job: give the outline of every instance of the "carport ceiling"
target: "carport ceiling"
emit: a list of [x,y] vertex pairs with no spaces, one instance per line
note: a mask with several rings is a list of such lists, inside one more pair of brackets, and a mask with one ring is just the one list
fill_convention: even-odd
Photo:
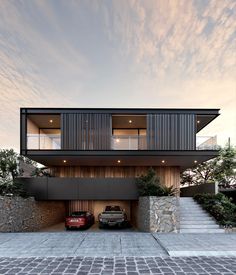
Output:
[[[61,156],[37,155],[28,155],[28,157],[46,166],[179,166],[183,170],[194,166],[199,163],[206,161],[217,156],[217,151],[205,151],[204,150],[205,154],[199,154],[200,152],[188,152],[188,154],[182,155],[172,152],[168,154],[163,155],[144,155],[140,156],[134,155],[126,155],[94,156],[96,155],[91,156],[79,155],[75,156],[67,155]],[[66,160],[66,163],[63,161]]]

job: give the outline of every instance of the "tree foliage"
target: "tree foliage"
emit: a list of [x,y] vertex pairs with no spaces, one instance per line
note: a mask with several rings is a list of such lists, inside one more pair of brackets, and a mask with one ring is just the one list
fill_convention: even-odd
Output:
[[136,179],[136,182],[138,190],[139,196],[174,196],[177,191],[173,186],[169,187],[167,187],[161,184],[160,181],[159,177],[156,174],[153,168],[149,168],[147,173],[146,175],[142,175]]
[[219,186],[226,188],[236,187],[236,148],[231,146],[226,145],[225,147],[220,149],[218,157],[208,161],[200,164],[193,168],[185,171],[181,174],[181,185],[197,185],[207,183],[213,183],[218,182]]
[[0,149],[0,195],[17,195],[24,196],[26,195],[23,187],[21,183],[15,181],[16,178],[22,175],[24,171],[20,168],[20,162],[22,161],[28,164],[35,165],[35,162],[32,161],[27,158],[22,156],[18,154],[12,149]]

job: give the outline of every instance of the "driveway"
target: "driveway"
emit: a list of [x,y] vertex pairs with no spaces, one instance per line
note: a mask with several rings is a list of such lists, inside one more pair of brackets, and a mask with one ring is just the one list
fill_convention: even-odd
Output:
[[52,232],[22,233],[0,233],[0,257],[70,257],[83,256],[94,257],[98,256],[105,257],[145,256],[159,256],[163,257],[168,256],[236,256],[236,233],[226,234],[156,234],[136,232],[115,232],[111,231],[101,232],[73,231],[71,232]]
[[236,234],[156,234],[133,232],[103,232],[73,231],[71,232],[61,232],[17,233],[0,233],[0,274],[29,275],[35,274],[48,275],[134,275],[148,274],[171,275],[236,275]]

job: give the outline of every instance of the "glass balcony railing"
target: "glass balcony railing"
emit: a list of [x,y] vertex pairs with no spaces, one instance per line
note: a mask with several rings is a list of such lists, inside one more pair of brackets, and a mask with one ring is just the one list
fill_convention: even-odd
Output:
[[147,149],[146,136],[134,135],[124,135],[114,136],[113,134],[111,141],[111,149],[114,150],[145,150]]
[[[61,150],[61,134],[27,134],[27,150]],[[113,135],[111,138],[111,150],[147,150],[147,141],[146,136],[138,135]],[[217,145],[217,136],[196,136],[196,150],[219,150],[219,145]]]
[[59,134],[28,134],[27,137],[27,149],[46,150],[56,150],[61,149],[61,135]]
[[218,150],[220,147],[221,146],[217,145],[217,137],[215,136],[196,136],[196,150]]

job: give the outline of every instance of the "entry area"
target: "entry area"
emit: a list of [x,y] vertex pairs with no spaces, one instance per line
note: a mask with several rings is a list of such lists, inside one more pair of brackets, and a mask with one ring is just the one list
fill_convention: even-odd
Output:
[[[105,230],[105,229],[110,230],[134,230],[136,229],[137,221],[137,215],[138,203],[137,201],[123,200],[74,200],[68,202],[67,205],[66,211],[66,215],[69,215],[74,212],[79,211],[87,211],[93,214],[94,215],[95,223],[91,228],[90,226],[90,230],[94,230],[96,231],[100,229]],[[120,228],[114,224],[113,226],[104,226],[103,228],[99,228],[99,215],[101,215],[106,209],[107,208],[115,206],[119,208],[122,212],[123,213],[119,215],[123,215],[128,218],[127,219],[127,224],[126,224]]]
[[[137,219],[138,205],[138,201],[134,200],[74,200],[70,201],[65,201],[65,219],[73,214],[73,213],[81,211],[86,211],[90,213],[94,216],[94,224],[84,229],[79,229],[79,231],[106,232],[130,232],[137,231]],[[104,212],[105,208],[112,206],[118,206],[122,211],[122,215],[124,214],[127,218],[127,223],[124,224],[124,226],[119,226],[115,224],[109,226],[107,225],[101,228],[101,223],[99,224],[99,215]],[[65,222],[62,222],[46,228],[41,229],[40,232],[60,232],[66,230],[65,226]],[[74,229],[70,231],[75,231]]]

